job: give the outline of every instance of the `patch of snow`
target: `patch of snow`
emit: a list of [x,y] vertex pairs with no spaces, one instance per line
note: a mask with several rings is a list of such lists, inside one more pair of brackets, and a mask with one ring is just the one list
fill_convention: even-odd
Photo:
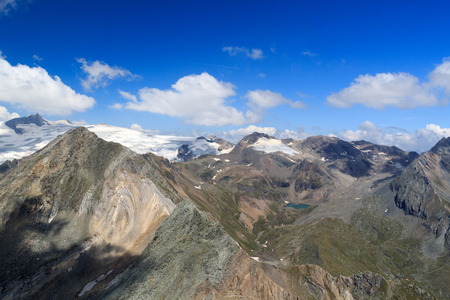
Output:
[[228,159],[223,160],[228,163],[231,161]]
[[216,161],[221,161],[221,159],[217,158],[212,158]]
[[260,262],[260,257],[251,257],[252,259],[258,262]]
[[202,190],[201,185],[197,186],[194,186],[195,189],[201,190],[201,188]]
[[290,202],[287,201],[283,201],[287,204]]
[[321,161],[325,161],[325,158],[323,157],[322,156]]
[[403,170],[404,168],[404,166],[397,162],[394,164],[394,167],[400,170]]
[[113,285],[118,282],[121,277],[123,274],[124,273],[120,273],[116,275],[114,279],[110,281],[106,288],[107,289],[108,289]]
[[386,210],[383,212],[387,213],[388,211],[388,209],[384,209]]
[[253,164],[251,163],[249,164],[247,164],[247,166],[251,166]]
[[368,149],[370,150],[360,150],[361,152],[366,153],[372,152],[372,150]]
[[227,154],[228,154],[234,149],[234,145],[233,147],[231,147],[228,149],[223,149],[219,151],[218,155]]
[[251,148],[266,153],[281,152],[289,155],[293,155],[298,154],[298,152],[287,145],[283,143],[280,140],[276,139],[268,139],[264,137],[260,138],[259,138],[257,142],[252,145]]
[[83,295],[91,290],[92,290],[93,287],[101,281],[103,280],[109,275],[113,272],[113,270],[109,270],[106,275],[104,274],[100,275],[97,279],[86,284],[82,290],[78,295],[78,297],[84,296]]

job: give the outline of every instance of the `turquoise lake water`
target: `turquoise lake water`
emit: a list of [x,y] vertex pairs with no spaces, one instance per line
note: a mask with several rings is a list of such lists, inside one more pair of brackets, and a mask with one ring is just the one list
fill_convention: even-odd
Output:
[[303,204],[299,204],[289,203],[288,202],[287,207],[290,207],[296,209],[303,209],[308,207],[311,205]]

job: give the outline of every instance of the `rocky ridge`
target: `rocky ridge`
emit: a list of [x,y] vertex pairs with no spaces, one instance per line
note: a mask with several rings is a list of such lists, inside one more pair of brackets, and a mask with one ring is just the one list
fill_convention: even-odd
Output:
[[44,298],[73,297],[95,274],[99,275],[113,269],[116,273],[125,267],[127,262],[138,256],[147,245],[154,232],[175,207],[174,201],[178,200],[176,195],[148,162],[128,149],[118,144],[105,142],[84,128],[77,128],[58,138],[41,151],[19,161],[0,181],[1,192],[0,227],[1,239],[9,241],[0,246],[2,266],[0,277],[2,285],[2,299],[12,299],[17,297]]
[[[442,299],[449,295],[444,285],[434,285],[423,276],[415,276],[418,266],[427,267],[423,275],[449,271],[444,258],[425,258],[420,251],[420,242],[405,231],[403,220],[390,212],[396,207],[393,199],[374,194],[380,188],[388,187],[397,179],[409,174],[415,163],[427,155],[410,162],[414,155],[392,147],[374,145],[363,141],[350,143],[331,138],[317,137],[301,141],[275,139],[266,135],[254,134],[245,138],[228,154],[217,156],[204,156],[189,162],[172,164],[151,154],[139,155],[118,144],[105,142],[82,127],[63,135],[32,156],[2,166],[0,178],[0,238],[11,242],[0,246],[0,256],[3,262],[0,275],[1,297],[7,299],[20,297],[26,299],[93,298],[145,299],[150,298],[211,299],[238,298],[243,299],[378,299],[410,297],[417,299],[433,299],[429,289]],[[424,205],[423,215],[443,211],[437,204],[445,200],[447,183],[447,140],[435,146],[425,161],[430,167],[420,169],[440,198]],[[306,209],[295,209],[287,206],[285,202],[313,204]],[[442,239],[446,235],[441,232],[435,239]]]

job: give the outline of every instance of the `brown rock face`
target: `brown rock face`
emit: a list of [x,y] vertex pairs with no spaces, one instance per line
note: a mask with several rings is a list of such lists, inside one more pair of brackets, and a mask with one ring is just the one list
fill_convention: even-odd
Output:
[[2,242],[0,248],[1,267],[0,276],[1,298],[73,298],[82,291],[85,285],[108,272],[111,277],[120,272],[142,252],[163,220],[174,210],[175,204],[159,190],[163,187],[169,192],[169,186],[157,187],[154,182],[158,182],[159,175],[149,162],[130,150],[118,144],[105,142],[84,128],[77,128],[60,137],[38,152],[19,161],[0,181],[0,235]]

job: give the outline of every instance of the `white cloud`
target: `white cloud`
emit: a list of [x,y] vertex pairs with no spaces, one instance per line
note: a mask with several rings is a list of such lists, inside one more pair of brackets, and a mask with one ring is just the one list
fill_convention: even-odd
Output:
[[266,76],[267,75],[263,73],[259,73],[258,76],[262,78],[265,78]]
[[125,92],[119,89],[118,92],[119,90],[120,95],[124,98],[128,100],[130,100],[134,102],[137,102],[138,101],[136,96],[128,92]]
[[18,5],[23,2],[27,2],[29,1],[13,0],[0,0],[0,13],[8,14],[10,10],[14,10],[17,9]]
[[255,132],[262,133],[282,139],[286,139],[290,138],[298,140],[303,139],[311,135],[304,132],[303,127],[297,131],[287,130],[279,130],[273,127],[260,127],[253,125],[249,125],[249,126],[221,133],[221,134],[225,139],[235,143],[239,142],[244,136],[251,134]]
[[5,107],[1,106],[0,107],[0,122],[4,122],[14,118],[16,118],[20,117],[20,115],[16,113],[9,113],[8,111]]
[[6,102],[17,106],[32,112],[37,112],[50,115],[67,115],[75,111],[84,111],[95,104],[95,100],[87,96],[78,94],[68,86],[63,83],[59,77],[51,77],[46,70],[40,67],[31,67],[24,65],[11,66],[3,57],[0,57],[0,102]]
[[215,78],[207,73],[203,73],[200,75],[192,75],[186,76],[180,79],[167,90],[161,90],[154,88],[144,88],[138,91],[139,100],[137,102],[133,100],[126,103],[125,108],[140,111],[144,111],[166,115],[174,117],[179,117],[190,123],[209,126],[220,126],[229,124],[240,125],[247,123],[259,121],[260,117],[256,114],[250,111],[245,114],[233,107],[226,104],[226,99],[236,94],[232,84],[216,80]]
[[256,48],[249,50],[248,48],[242,47],[233,47],[227,46],[229,47],[223,47],[221,51],[228,52],[230,56],[235,56],[239,54],[244,54],[248,57],[255,60],[258,60],[263,58],[263,51],[260,49],[254,49]]
[[114,103],[114,104],[107,106],[112,109],[119,110],[123,109],[123,104],[119,103]]
[[308,50],[306,51],[301,52],[302,55],[306,56],[313,57],[317,55],[317,53],[314,53]]
[[250,134],[254,132],[262,133],[266,134],[270,136],[274,136],[277,130],[273,127],[260,127],[253,125],[249,125],[248,127],[231,130],[227,132],[224,132],[220,135],[222,136],[226,139],[232,142],[236,142],[240,141],[243,137]]
[[450,95],[450,59],[448,58],[443,60],[443,63],[439,65],[431,72],[429,76],[430,80],[430,84],[435,87],[442,87],[446,89],[446,93]]
[[42,61],[43,59],[37,55],[33,55],[33,59],[37,61]]
[[424,128],[416,130],[411,134],[402,129],[396,128],[379,128],[369,121],[366,121],[360,125],[358,130],[348,130],[338,134],[339,138],[350,141],[365,140],[373,143],[392,146],[396,146],[401,149],[411,151],[416,151],[420,153],[431,149],[441,138],[450,136],[450,128],[442,128],[438,125],[433,124],[429,124]]
[[85,90],[90,91],[94,88],[103,87],[107,86],[111,80],[123,77],[131,79],[141,78],[137,75],[133,75],[130,71],[116,66],[112,67],[105,63],[100,61],[88,62],[83,58],[80,58],[76,61],[82,64],[81,69],[87,74],[87,78],[81,80],[82,85]]
[[259,49],[251,49],[253,50],[249,53],[247,53],[247,56],[251,58],[256,60],[264,58],[263,57],[263,51]]
[[311,136],[311,134],[304,132],[304,128],[301,128],[296,131],[286,129],[284,130],[277,130],[277,132],[275,136],[281,139],[287,139],[289,138],[297,140],[302,140],[310,136]]
[[428,106],[437,105],[440,103],[432,92],[424,85],[420,84],[418,78],[408,73],[380,73],[373,76],[369,74],[361,75],[348,87],[335,94],[333,94],[327,97],[327,102],[332,105],[345,108],[357,104],[362,104],[371,108],[382,109],[388,106],[393,106],[404,109],[422,106]]
[[307,106],[303,102],[299,101],[294,102],[291,100],[284,98],[281,94],[273,92],[269,90],[262,91],[264,90],[259,90],[249,91],[245,96],[248,100],[248,105],[255,110],[258,111],[262,109],[269,108],[281,105],[289,105],[293,108],[304,108]]
[[133,123],[130,127],[130,129],[138,131],[143,131],[143,129],[139,124]]

